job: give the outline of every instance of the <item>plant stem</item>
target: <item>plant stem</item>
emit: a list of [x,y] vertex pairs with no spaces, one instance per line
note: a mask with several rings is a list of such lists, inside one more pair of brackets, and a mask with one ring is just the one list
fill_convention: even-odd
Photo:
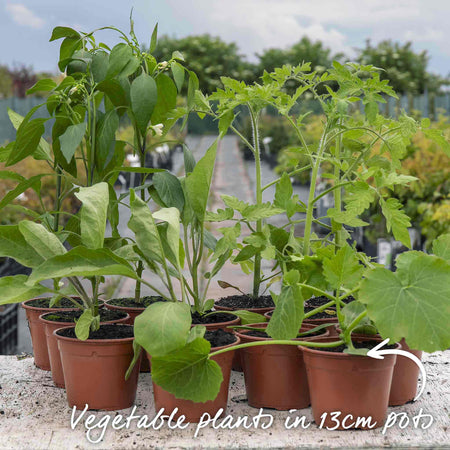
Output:
[[[135,294],[134,298],[136,303],[141,303],[141,284],[140,280],[144,269],[144,265],[142,260],[140,259],[137,266],[137,270],[136,270],[138,278],[135,285]],[[145,137],[143,146],[139,148],[140,154],[139,153],[140,159],[140,167],[143,168],[145,167]],[[145,191],[141,189],[140,194],[141,198],[145,203]],[[137,127],[135,127],[135,133],[138,133]],[[143,183],[141,179],[141,186]],[[140,175],[143,177],[143,174]]]
[[318,154],[313,166],[307,208],[305,227],[303,243],[303,253],[305,256],[309,255],[311,230],[312,230],[314,203],[313,203],[315,195],[316,183],[317,178],[323,153],[325,149],[326,145],[327,133],[327,129],[326,127],[321,138],[319,146]]
[[344,334],[344,339],[346,343],[350,340],[352,331],[359,323],[363,318],[367,316],[367,310],[365,310],[354,319],[346,329],[343,334]]
[[[334,168],[334,181],[337,188],[333,190],[334,200],[334,208],[337,213],[341,212],[342,206],[342,200],[341,196],[342,192],[342,189],[340,181],[340,168],[341,146],[341,142],[342,134],[340,134],[336,139],[335,156],[337,163]],[[331,221],[332,229],[333,234],[334,232],[335,243],[337,248],[341,247],[341,232],[343,227],[342,223],[340,223],[332,219]],[[339,292],[337,294],[339,297]],[[340,121],[337,122],[340,124]]]
[[[255,161],[256,183],[256,205],[258,206],[262,205],[261,167],[259,139],[258,122],[257,116],[249,105],[249,109],[252,123],[254,146],[255,151],[254,153]],[[253,298],[256,299],[259,297],[259,293],[261,281],[261,252],[256,252],[254,259],[254,268],[253,291]],[[256,220],[256,232],[262,232],[263,225],[262,219]]]
[[56,192],[55,205],[54,222],[54,226],[53,228],[54,232],[58,232],[59,228],[59,214],[61,206],[61,181],[62,173],[61,169],[59,165],[55,163],[56,167]]
[[266,345],[292,345],[310,347],[325,348],[336,347],[344,343],[343,339],[332,342],[320,343],[319,342],[305,341],[297,340],[299,341],[279,340],[271,340],[265,341],[251,342],[228,347],[222,349],[209,354],[209,358],[226,352],[250,347]]

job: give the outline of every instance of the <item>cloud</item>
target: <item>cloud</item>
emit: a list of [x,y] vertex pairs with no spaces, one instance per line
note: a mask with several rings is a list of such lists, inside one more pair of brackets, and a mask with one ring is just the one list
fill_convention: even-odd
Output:
[[19,3],[7,3],[5,8],[10,14],[14,22],[19,25],[28,27],[36,29],[40,29],[44,26],[45,22],[42,18],[39,17],[24,5]]

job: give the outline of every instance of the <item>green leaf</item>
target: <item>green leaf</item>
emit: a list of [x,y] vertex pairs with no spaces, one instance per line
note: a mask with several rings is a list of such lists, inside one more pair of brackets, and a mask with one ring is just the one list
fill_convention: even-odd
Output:
[[386,200],[380,198],[380,202],[383,214],[386,220],[387,231],[390,232],[392,228],[393,236],[407,247],[411,248],[410,236],[408,230],[411,225],[409,218],[402,210],[402,205],[396,198],[389,198]]
[[0,277],[0,289],[1,293],[0,300],[0,305],[22,302],[42,295],[48,292],[48,288],[42,285],[38,285],[30,287],[26,285],[27,277],[26,275],[17,275],[13,276]]
[[59,59],[58,66],[62,73],[66,68],[71,61],[73,56],[76,51],[82,49],[82,42],[79,36],[70,36],[65,38],[61,44],[60,49]]
[[41,178],[45,175],[41,174],[43,175],[38,175],[34,176],[29,179],[20,182],[15,188],[11,190],[1,199],[0,204],[0,210],[13,201],[20,195],[28,189],[31,188],[37,192],[40,190]]
[[[192,327],[189,332],[186,343],[188,344],[198,338],[203,338],[206,331],[206,326],[197,325],[193,327]],[[207,310],[206,307],[205,310]]]
[[95,154],[95,158],[97,167],[102,170],[110,163],[114,156],[115,148],[115,134],[119,127],[119,117],[116,111],[113,109],[104,114],[97,122],[96,140],[97,146]]
[[183,148],[184,164],[185,174],[187,175],[193,171],[195,167],[196,163],[195,159],[190,149],[184,144],[183,143]]
[[[51,160],[51,153],[49,145],[45,139],[42,136],[36,150],[33,154],[33,157],[38,160]],[[24,117],[9,108],[8,109],[8,115],[11,123],[17,131],[24,119]],[[12,145],[14,147],[15,143],[13,142],[8,145]],[[5,162],[8,158],[6,158],[1,162]],[[11,152],[8,155],[9,158],[9,155]]]
[[276,207],[272,205],[268,202],[260,205],[250,205],[246,206],[244,210],[241,211],[242,216],[249,221],[256,221],[262,219],[271,217],[275,215],[283,213],[284,209]]
[[83,341],[88,339],[90,331],[90,327],[94,319],[91,309],[85,309],[79,318],[76,322],[75,329],[75,333],[78,339]]
[[440,236],[435,240],[433,242],[433,254],[444,259],[448,262],[450,262],[450,234],[445,234]]
[[404,252],[397,259],[397,269],[395,273],[383,268],[376,268],[368,273],[362,283],[359,293],[359,301],[366,304],[369,316],[374,322],[383,338],[388,337],[396,342],[404,338],[411,348],[432,353],[439,350],[447,350],[450,346],[450,264],[441,258],[419,252]]
[[371,125],[375,123],[378,112],[378,106],[377,102],[373,101],[371,101],[365,104],[365,113],[368,121]]
[[36,151],[41,140],[41,138],[45,131],[44,123],[48,120],[44,118],[29,120],[30,121],[23,120],[17,131],[16,140],[12,151],[6,163],[7,166],[13,165],[31,155]]
[[171,66],[171,68],[173,76],[178,92],[181,92],[183,85],[185,77],[185,71],[183,66],[177,62],[174,61]]
[[28,95],[32,94],[36,92],[47,92],[52,90],[58,85],[51,79],[41,79],[36,83],[29,89],[27,90],[26,94]]
[[20,233],[18,225],[4,225],[0,227],[0,257],[8,257],[12,258],[19,263],[27,267],[35,267],[42,263],[43,261],[42,257],[28,244],[22,234]]
[[138,127],[143,137],[146,133],[146,130],[155,107],[157,103],[158,94],[157,91],[157,85],[154,79],[144,72],[132,81],[130,92],[132,110]]
[[291,181],[289,176],[285,171],[281,177],[279,181],[276,185],[276,188],[274,200],[274,205],[279,208],[286,209],[293,195],[293,189]]
[[150,45],[149,49],[149,53],[153,53],[156,48],[157,44],[157,43],[158,24],[157,22],[153,30],[151,37]]
[[69,27],[66,27],[58,26],[53,29],[51,37],[49,41],[50,42],[63,38],[67,37],[74,38],[80,38],[80,34],[75,30]]
[[106,225],[109,198],[108,183],[102,182],[86,188],[80,188],[76,196],[83,204],[81,211],[81,237],[83,244],[92,249],[98,249],[103,247]]
[[326,279],[333,289],[340,289],[343,287],[351,288],[357,285],[361,280],[363,272],[363,266],[359,264],[359,261],[354,250],[350,246],[346,245],[338,250],[335,255],[330,258],[325,257],[323,261],[323,271]]
[[97,84],[97,89],[101,92],[106,93],[107,97],[116,108],[118,108],[118,112],[120,112],[122,107],[124,107],[128,105],[127,95],[122,85],[118,80],[114,79],[107,79]]
[[217,150],[217,138],[203,157],[198,161],[191,174],[186,177],[185,185],[189,203],[193,210],[198,220],[203,223],[205,219],[206,209],[209,197]]
[[29,221],[21,221],[18,225],[19,230],[28,244],[45,260],[58,255],[66,254],[66,250],[56,235],[48,231],[43,225]]
[[240,262],[249,260],[259,252],[259,249],[254,247],[251,245],[247,245],[242,249],[234,259],[234,262]]
[[177,177],[169,172],[162,172],[154,174],[152,181],[155,188],[160,198],[164,203],[166,207],[173,207],[177,208],[182,213],[184,206],[184,194],[181,183]]
[[195,100],[195,94],[199,87],[199,81],[197,75],[192,71],[190,71],[189,74],[188,90],[187,99],[188,108],[190,109],[194,106]]
[[86,129],[86,124],[87,123],[83,122],[78,124],[69,126],[64,133],[59,138],[61,146],[61,151],[65,158],[69,164],[74,155],[76,150],[80,144],[84,136]]
[[165,123],[168,118],[168,113],[173,110],[176,106],[177,94],[177,89],[174,83],[171,78],[164,74],[160,74],[156,79],[157,91],[157,101],[152,114],[151,119],[152,124]]
[[180,266],[179,254],[180,248],[180,213],[178,209],[173,207],[168,208],[163,208],[153,213],[154,219],[160,220],[166,222],[168,226],[166,233],[166,239],[163,240],[167,243],[173,257],[171,261],[175,261],[175,266]]
[[191,324],[191,315],[190,308],[186,303],[178,302],[156,302],[147,307],[143,313],[136,317],[134,328],[135,339],[152,357],[152,365],[154,357],[163,356],[184,346],[190,330]]
[[91,69],[92,74],[95,82],[98,83],[102,82],[105,78],[107,74],[109,63],[109,56],[107,52],[102,51],[98,51],[92,56]]
[[[361,314],[366,311],[365,305],[358,301],[354,301],[344,306],[341,310],[344,317],[344,324],[346,328]],[[359,323],[357,329],[360,329],[362,325],[365,327],[370,326],[370,320],[366,315]],[[356,332],[356,328],[352,331]]]
[[72,249],[65,254],[53,257],[47,260],[34,269],[29,278],[27,285],[30,286],[41,281],[49,279],[78,276],[90,277],[95,276],[120,275],[135,279],[137,278],[136,273],[127,261],[115,255],[111,250],[103,248],[97,249],[92,249],[80,246]]
[[244,202],[233,196],[225,195],[221,195],[221,197],[225,205],[241,213],[243,212],[245,208],[249,206],[248,204]]
[[346,188],[345,202],[347,211],[351,211],[354,215],[359,215],[365,211],[371,205],[375,198],[375,192],[366,182],[362,181],[357,181]]
[[443,134],[441,130],[430,128],[428,129],[423,129],[423,132],[427,138],[431,140],[441,147],[444,152],[449,156],[450,156],[450,144],[446,138]]
[[229,110],[220,116],[219,120],[219,124],[218,126],[220,135],[222,136],[226,135],[227,132],[234,119],[234,114],[233,110]]
[[234,212],[232,208],[227,208],[225,209],[218,209],[216,213],[212,212],[206,212],[205,221],[206,222],[219,222],[229,220],[233,218],[234,214]]
[[[136,338],[133,341],[133,358],[127,370],[125,375],[125,379],[128,380],[136,364],[139,360],[141,356],[142,351],[142,347],[136,342]],[[146,354],[142,357],[146,358]]]
[[273,312],[266,330],[267,334],[274,339],[292,339],[296,338],[302,323],[304,314],[303,299],[300,288],[294,285],[286,285],[282,287],[281,292],[277,298],[275,310]]
[[122,71],[132,57],[132,50],[126,43],[120,43],[113,47],[109,56],[109,64],[106,78],[113,78]]
[[147,204],[139,198],[135,196],[134,191],[131,191],[130,199],[131,217],[128,223],[128,227],[134,232],[137,245],[140,250],[148,260],[162,262],[165,256],[162,253],[161,248],[162,246],[158,230],[151,212]]
[[233,314],[237,316],[241,319],[241,325],[245,325],[257,323],[264,323],[268,320],[264,315],[249,311],[243,310],[239,310],[235,311],[232,311],[232,315]]
[[195,402],[204,402],[215,399],[220,389],[220,386],[223,380],[223,375],[220,366],[214,361],[209,359],[210,346],[209,342],[203,339],[197,338],[181,349],[177,350],[166,356],[152,358],[152,380],[158,385],[178,398],[183,399],[191,400]]

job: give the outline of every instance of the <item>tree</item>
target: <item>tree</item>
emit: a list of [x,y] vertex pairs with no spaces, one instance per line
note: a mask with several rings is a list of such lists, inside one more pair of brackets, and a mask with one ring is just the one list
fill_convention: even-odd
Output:
[[385,70],[380,74],[381,79],[388,79],[391,85],[396,92],[403,94],[409,93],[414,94],[422,94],[426,87],[430,93],[437,93],[445,80],[433,74],[427,73],[427,68],[429,60],[429,56],[426,50],[419,53],[413,51],[411,41],[403,44],[389,40],[383,41],[373,47],[368,39],[365,48],[360,50],[358,61],[363,64],[371,64]]
[[1,65],[0,66],[0,98],[8,97],[12,95],[12,79],[7,66]]
[[199,79],[199,86],[202,91],[207,93],[211,93],[223,85],[220,80],[221,75],[247,81],[253,79],[254,75],[251,65],[244,60],[242,55],[238,54],[238,46],[234,43],[227,43],[223,41],[218,37],[214,37],[208,34],[204,34],[178,39],[167,36],[163,36],[158,40],[157,47],[153,54],[157,60],[166,60],[170,59],[173,52],[178,51],[182,53],[186,61],[186,67],[196,73]]
[[311,67],[313,71],[322,72],[331,67],[333,60],[341,60],[344,55],[340,53],[332,55],[331,49],[325,47],[321,41],[311,41],[308,37],[304,36],[296,44],[284,49],[273,48],[264,50],[261,54],[256,54],[259,59],[258,70],[260,76],[265,70],[269,72],[274,70],[276,67],[280,67],[285,64],[297,65],[303,62],[311,62]]

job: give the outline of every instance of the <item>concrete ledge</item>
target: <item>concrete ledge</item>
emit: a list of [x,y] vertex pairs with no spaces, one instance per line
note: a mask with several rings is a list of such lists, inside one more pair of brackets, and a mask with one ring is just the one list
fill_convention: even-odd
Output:
[[[389,409],[390,412],[405,412],[410,420],[407,428],[401,429],[397,425],[389,429],[383,435],[381,429],[366,431],[335,431],[321,430],[313,422],[308,428],[286,429],[285,422],[288,417],[304,416],[306,424],[312,421],[310,408],[291,413],[268,410],[262,412],[273,416],[273,425],[267,429],[213,429],[211,424],[200,431],[195,439],[196,424],[191,424],[185,429],[170,430],[166,424],[160,429],[137,429],[135,420],[129,429],[114,430],[109,426],[102,442],[95,444],[88,443],[85,426],[80,422],[72,431],[70,424],[72,411],[68,408],[64,391],[53,386],[50,373],[35,368],[32,357],[21,359],[15,356],[0,356],[0,449],[128,449],[151,448],[378,448],[383,447],[450,448],[450,351],[428,355],[424,357],[428,380],[424,395],[416,403]],[[242,374],[233,373],[227,414],[237,417],[247,415],[251,418],[257,416],[259,410],[249,407],[242,399],[245,394]],[[155,415],[152,398],[151,375],[141,373],[136,403],[136,414],[149,416],[150,421]],[[422,409],[423,414],[431,414],[435,420],[427,430],[414,429],[412,418]],[[108,414],[104,412],[87,412],[99,420]],[[127,416],[132,410],[123,410],[120,414]],[[118,413],[114,412],[109,414],[113,419]]]

